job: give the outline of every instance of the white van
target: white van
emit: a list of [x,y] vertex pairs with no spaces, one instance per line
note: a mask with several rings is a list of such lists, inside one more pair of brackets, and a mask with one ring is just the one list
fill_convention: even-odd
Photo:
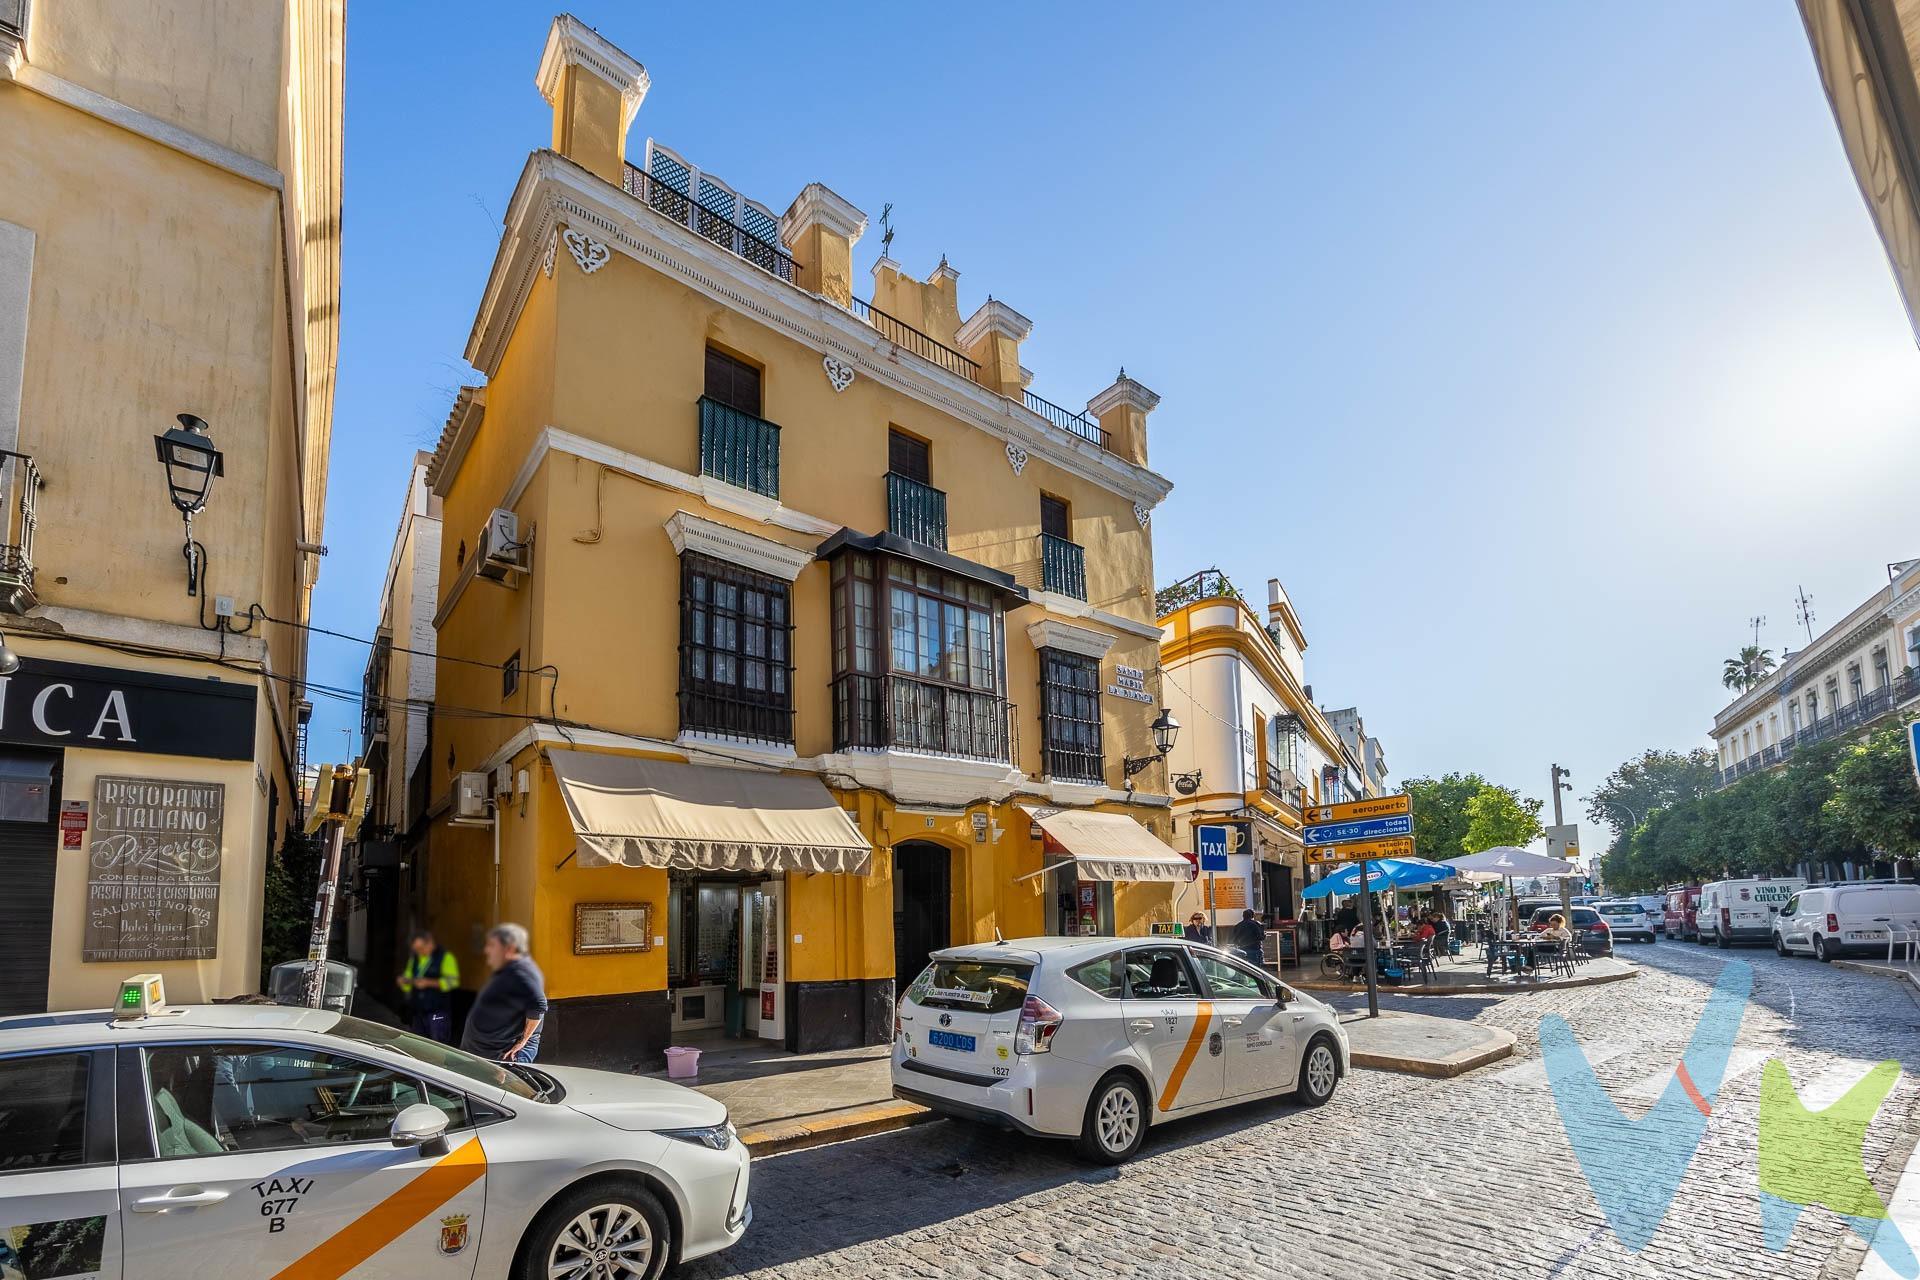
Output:
[[1726,948],[1737,943],[1765,944],[1772,938],[1774,918],[1793,895],[1806,887],[1804,878],[1771,878],[1759,877],[1724,880],[1705,884],[1701,888],[1696,917],[1698,941]]
[[1848,953],[1884,953],[1888,945],[1888,928],[1905,929],[1920,923],[1920,885],[1909,882],[1871,881],[1812,886],[1795,894],[1780,911],[1773,924],[1773,943],[1778,954],[1809,953],[1823,962]]

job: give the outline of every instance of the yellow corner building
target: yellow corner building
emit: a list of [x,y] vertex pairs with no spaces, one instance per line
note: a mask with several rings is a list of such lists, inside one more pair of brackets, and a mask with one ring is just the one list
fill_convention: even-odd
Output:
[[430,829],[422,887],[404,914],[431,925],[476,976],[484,927],[500,918],[526,923],[552,999],[542,1056],[629,1066],[697,1036],[746,1036],[805,1051],[888,1041],[895,990],[941,946],[1049,932],[1143,933],[1165,921],[1191,863],[1172,849],[1164,757],[1172,729],[1158,699],[1150,515],[1171,486],[1147,467],[1147,421],[1159,398],[1124,373],[1076,413],[1032,394],[1020,350],[1032,322],[991,298],[962,316],[957,271],[944,261],[924,280],[884,257],[872,269],[871,301],[855,296],[852,255],[867,216],[822,184],[810,184],[778,215],[685,154],[627,137],[650,84],[642,65],[576,20],[553,24],[536,81],[553,111],[552,147],[531,154],[513,194],[466,353],[487,382],[460,393],[428,471],[442,511]]

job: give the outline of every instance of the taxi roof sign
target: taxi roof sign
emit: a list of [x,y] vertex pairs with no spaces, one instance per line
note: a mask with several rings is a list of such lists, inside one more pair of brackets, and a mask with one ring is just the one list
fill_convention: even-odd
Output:
[[165,1010],[163,978],[160,974],[139,974],[123,980],[115,1007],[115,1019],[133,1019],[147,1017]]

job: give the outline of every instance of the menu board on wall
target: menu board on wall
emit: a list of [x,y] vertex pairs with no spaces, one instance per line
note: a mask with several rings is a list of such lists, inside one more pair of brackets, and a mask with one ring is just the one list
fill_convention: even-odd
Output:
[[216,956],[224,803],[223,784],[111,776],[96,778],[88,854],[88,896],[82,958],[87,961],[145,961],[211,959]]
[[574,953],[609,952],[643,952],[652,950],[651,923],[652,905],[648,903],[576,903],[574,926]]

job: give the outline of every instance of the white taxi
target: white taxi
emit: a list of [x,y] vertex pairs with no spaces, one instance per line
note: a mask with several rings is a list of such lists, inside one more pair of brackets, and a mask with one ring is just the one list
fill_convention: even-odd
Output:
[[325,1011],[268,1005],[166,1006],[156,977],[130,980],[115,1010],[0,1018],[0,1275],[129,1277],[141,1280],[255,1280],[265,1276],[652,1280],[673,1263],[732,1245],[750,1222],[748,1157],[719,1102],[669,1083],[566,1067],[502,1066],[400,1030]]
[[1075,1137],[1084,1156],[1105,1163],[1122,1163],[1138,1150],[1150,1125],[1285,1092],[1311,1107],[1328,1101],[1350,1066],[1349,1039],[1333,1010],[1234,956],[1174,938],[1030,938],[938,951],[899,1002],[891,1063],[893,1094],[943,1114],[1042,1136]]

